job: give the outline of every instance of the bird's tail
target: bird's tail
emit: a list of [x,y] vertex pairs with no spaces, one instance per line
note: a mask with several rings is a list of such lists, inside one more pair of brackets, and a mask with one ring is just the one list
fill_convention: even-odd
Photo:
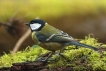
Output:
[[69,45],[73,45],[80,46],[92,49],[96,51],[98,50],[98,48],[85,44],[77,42],[70,42],[66,43]]

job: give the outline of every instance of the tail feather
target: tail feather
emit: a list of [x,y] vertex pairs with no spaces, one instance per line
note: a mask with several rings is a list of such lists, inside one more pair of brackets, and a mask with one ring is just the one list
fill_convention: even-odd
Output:
[[68,42],[67,45],[73,45],[80,46],[92,49],[96,51],[98,50],[98,48],[85,44],[77,42]]

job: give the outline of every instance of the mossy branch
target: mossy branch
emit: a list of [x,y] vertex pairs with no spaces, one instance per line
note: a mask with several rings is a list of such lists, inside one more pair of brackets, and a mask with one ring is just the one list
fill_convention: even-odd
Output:
[[[65,49],[68,49],[63,51],[65,52],[61,53],[65,56],[63,57],[56,54],[52,56],[49,60],[49,62],[47,66],[47,68],[48,66],[50,70],[52,70],[58,67],[62,67],[64,66],[68,67],[72,67],[73,69],[78,71],[83,70],[95,70],[93,71],[98,70],[106,70],[106,52],[104,51],[103,50],[103,54],[100,54],[99,52],[91,50],[91,49],[79,47],[78,49],[75,49],[75,46],[70,46]],[[12,63],[20,62],[33,61],[37,58],[43,54],[47,53],[48,51],[44,49],[39,47],[40,46],[35,45],[31,47],[33,47],[34,48],[30,48],[29,46],[23,51],[18,51],[18,52],[14,54],[12,53],[8,54],[4,54],[0,59],[0,67],[9,67],[13,64]],[[80,42],[90,45],[94,46],[98,48],[98,46],[102,43],[98,43],[96,39],[92,38],[89,35],[85,40],[81,40]],[[106,44],[103,44],[102,47],[106,49]]]

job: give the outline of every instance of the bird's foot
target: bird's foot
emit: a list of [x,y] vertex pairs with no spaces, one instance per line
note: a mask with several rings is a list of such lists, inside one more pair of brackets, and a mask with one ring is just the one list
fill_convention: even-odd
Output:
[[35,61],[47,62],[50,57],[55,53],[53,52],[49,52],[47,53],[42,55],[38,57]]
[[35,62],[43,62],[47,63],[47,60],[45,60],[45,57],[42,57],[35,59]]
[[61,56],[62,58],[66,58],[63,53],[59,52],[56,53],[57,56]]

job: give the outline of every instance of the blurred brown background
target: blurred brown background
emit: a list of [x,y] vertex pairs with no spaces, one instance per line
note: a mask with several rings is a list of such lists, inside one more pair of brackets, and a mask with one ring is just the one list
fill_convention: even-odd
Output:
[[[17,42],[22,35],[27,31],[28,27],[25,25],[24,24],[37,17],[39,17],[44,20],[48,22],[51,26],[52,25],[57,28],[66,32],[72,36],[73,37],[78,39],[82,39],[89,34],[94,34],[94,37],[99,39],[97,40],[100,42],[106,43],[105,37],[106,35],[106,31],[105,33],[106,27],[106,1],[104,0],[99,1],[95,0],[91,0],[87,1],[83,0],[47,0],[43,1],[45,0],[0,0],[0,55],[4,54],[2,53],[4,52],[8,53],[9,51],[13,50],[14,47]],[[19,50],[25,49],[27,46],[31,46],[35,44],[34,43],[31,38],[31,36],[29,36],[22,44]]]

